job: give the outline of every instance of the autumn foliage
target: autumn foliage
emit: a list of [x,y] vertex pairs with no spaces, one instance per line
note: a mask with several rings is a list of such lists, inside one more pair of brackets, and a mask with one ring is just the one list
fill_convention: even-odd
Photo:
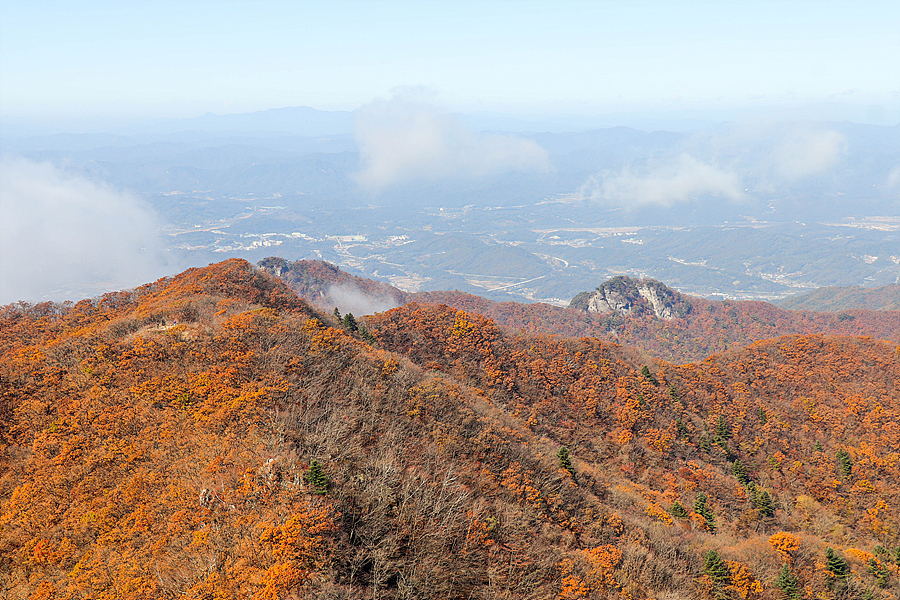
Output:
[[[808,598],[895,597],[900,556],[900,358],[896,345],[870,338],[799,335],[761,341],[690,364],[674,365],[595,337],[571,339],[509,330],[469,309],[417,302],[364,319],[375,343],[344,330],[330,314],[317,312],[279,280],[234,259],[128,291],[70,305],[12,305],[0,309],[0,587],[7,598],[560,598],[780,598],[784,566]],[[834,576],[835,560],[846,560],[847,573]],[[711,551],[720,559],[706,572]]]

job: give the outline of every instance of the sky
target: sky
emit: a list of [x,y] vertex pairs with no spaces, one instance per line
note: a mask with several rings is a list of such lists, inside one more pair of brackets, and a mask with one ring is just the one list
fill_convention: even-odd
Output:
[[397,88],[421,87],[432,91],[438,104],[453,111],[517,114],[682,113],[745,111],[794,111],[799,114],[886,124],[900,123],[900,1],[886,0],[862,2],[804,1],[534,1],[356,2],[196,1],[0,0],[0,118],[8,122],[77,119],[190,118],[208,113],[231,114],[291,106],[308,106],[325,110],[353,110],[390,95]]

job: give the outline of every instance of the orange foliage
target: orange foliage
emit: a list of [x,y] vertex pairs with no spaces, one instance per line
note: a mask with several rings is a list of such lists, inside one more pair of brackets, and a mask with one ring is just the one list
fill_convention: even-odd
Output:
[[793,563],[797,552],[800,548],[800,540],[795,535],[785,532],[780,532],[773,535],[769,538],[769,543],[779,555],[783,561],[793,565]]
[[[772,597],[775,589],[755,578],[750,570],[771,575],[787,560],[815,596],[827,593],[824,576],[811,559],[818,533],[827,529],[860,546],[846,555],[859,564],[900,535],[900,400],[900,358],[894,345],[863,338],[801,335],[760,342],[692,364],[651,363],[658,385],[640,373],[646,357],[608,341],[507,332],[469,307],[412,304],[365,319],[377,345],[335,328],[277,281],[238,261],[228,261],[124,292],[70,305],[11,306],[0,310],[0,565],[12,597],[149,598],[400,597],[410,589],[432,597],[701,597],[703,551],[723,547],[733,594],[745,599]],[[671,323],[659,344],[678,352],[676,337],[715,330],[728,309],[713,304],[696,325]],[[676,501],[689,511],[702,491],[723,542],[716,541],[701,514],[673,520],[667,511]],[[532,333],[551,322],[547,308],[507,307],[509,323],[530,322]],[[766,516],[732,469],[739,458],[746,476],[779,509]],[[324,467],[330,482],[323,497],[304,478],[313,459]],[[853,478],[844,482],[835,458],[838,448],[853,457]],[[620,340],[655,330],[651,321],[626,322]],[[715,343],[700,335],[684,352],[726,345],[720,332]],[[556,452],[563,445],[571,452],[575,473],[560,468]],[[672,527],[648,525],[648,517]]]

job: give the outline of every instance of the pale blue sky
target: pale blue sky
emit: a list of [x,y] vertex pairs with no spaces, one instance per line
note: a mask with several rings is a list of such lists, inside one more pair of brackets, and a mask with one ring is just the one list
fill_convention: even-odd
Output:
[[223,114],[292,106],[351,110],[400,86],[424,86],[433,90],[441,105],[463,112],[492,111],[526,114],[745,109],[835,104],[854,106],[875,121],[898,122],[900,113],[900,1],[857,2],[599,1],[592,2],[536,1],[370,2],[84,1],[0,0],[0,116],[14,120],[77,117],[193,117],[209,112]]

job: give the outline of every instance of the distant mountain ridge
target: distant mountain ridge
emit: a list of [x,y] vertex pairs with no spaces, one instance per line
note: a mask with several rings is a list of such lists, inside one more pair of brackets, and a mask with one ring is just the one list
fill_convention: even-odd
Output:
[[[351,275],[323,261],[287,261],[275,257],[259,262],[262,268],[279,277],[302,297],[325,311],[339,306],[342,312],[352,312],[358,317],[413,302],[444,305],[489,317],[498,325],[527,333],[556,335],[568,337],[593,337],[634,347],[661,359],[678,364],[702,360],[713,354],[750,345],[759,340],[794,334],[861,335],[900,343],[900,311],[853,310],[839,313],[785,310],[763,301],[715,301],[683,294],[658,281],[616,277],[600,285],[595,291],[578,294],[568,308],[539,303],[498,302],[460,291],[436,291],[407,293],[385,283]],[[359,294],[346,294],[348,290],[357,289]]]
[[876,288],[864,288],[856,286],[832,286],[819,288],[808,293],[792,296],[772,302],[777,306],[792,310],[807,310],[828,312],[858,309],[873,310],[900,310],[900,285],[892,284]]

